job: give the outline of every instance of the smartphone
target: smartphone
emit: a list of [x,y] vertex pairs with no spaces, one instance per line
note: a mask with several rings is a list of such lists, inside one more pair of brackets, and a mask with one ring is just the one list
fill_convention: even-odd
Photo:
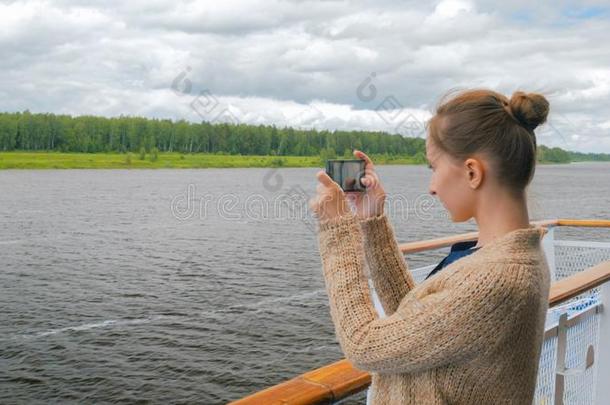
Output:
[[365,161],[361,159],[354,159],[348,160],[340,159],[326,160],[326,172],[335,182],[339,184],[343,191],[348,192],[363,192],[367,188],[361,183],[361,179],[365,176]]

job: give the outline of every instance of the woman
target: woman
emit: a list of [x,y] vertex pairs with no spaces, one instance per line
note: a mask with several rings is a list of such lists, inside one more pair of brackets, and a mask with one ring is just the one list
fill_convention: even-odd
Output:
[[[372,161],[362,151],[354,151],[355,156],[366,161],[365,177],[361,180],[367,189],[365,193],[346,193],[322,171],[316,175],[320,183],[310,206],[319,220],[319,245],[331,313],[337,337],[345,355],[356,367],[372,373],[371,397],[374,404],[531,404],[534,394],[548,302],[550,275],[540,242],[546,230],[529,224],[525,190],[534,175],[536,152],[535,128],[546,120],[550,105],[542,95],[517,92],[510,99],[490,90],[469,90],[444,100],[429,123],[425,154],[433,173],[428,191],[439,198],[456,223],[474,218],[480,230],[475,249],[416,285],[395,240],[393,229],[384,213],[385,193]],[[380,319],[374,308],[363,268],[365,258],[386,317]]]

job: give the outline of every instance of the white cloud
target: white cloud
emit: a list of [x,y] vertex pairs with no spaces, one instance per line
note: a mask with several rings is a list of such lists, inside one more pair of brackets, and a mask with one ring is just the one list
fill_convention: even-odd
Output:
[[[233,118],[243,122],[334,129],[357,129],[413,132],[425,121],[441,96],[452,88],[490,87],[508,95],[517,90],[544,92],[552,105],[548,123],[537,131],[540,143],[572,150],[610,153],[610,113],[606,106],[610,93],[610,50],[604,47],[610,27],[609,11],[601,2],[587,1],[571,8],[550,1],[498,3],[486,1],[448,0],[432,3],[373,0],[332,1],[228,0],[217,2],[152,0],[120,1],[35,1],[0,2],[0,110],[109,115],[129,114],[197,120],[201,118],[189,105],[199,92],[206,88]],[[171,90],[172,81],[184,71],[192,87],[189,95]],[[393,112],[383,110],[383,106],[396,108]]]

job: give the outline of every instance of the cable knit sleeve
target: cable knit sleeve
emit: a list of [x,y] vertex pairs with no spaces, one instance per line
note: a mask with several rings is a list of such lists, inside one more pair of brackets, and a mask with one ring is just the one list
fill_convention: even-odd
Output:
[[347,359],[363,370],[380,373],[414,373],[470,359],[487,350],[497,347],[498,339],[507,334],[510,327],[514,327],[519,311],[516,304],[523,301],[518,295],[519,289],[515,287],[519,268],[507,273],[494,270],[493,263],[487,264],[443,285],[424,283],[405,295],[394,313],[386,318],[379,319],[372,304],[367,281],[363,274],[362,233],[355,215],[348,215],[334,220],[320,223],[319,234],[320,251],[331,314],[338,340]]
[[391,315],[396,309],[404,296],[416,286],[404,257],[398,246],[392,226],[386,214],[382,214],[359,222],[364,235],[364,251],[375,290],[386,314]]

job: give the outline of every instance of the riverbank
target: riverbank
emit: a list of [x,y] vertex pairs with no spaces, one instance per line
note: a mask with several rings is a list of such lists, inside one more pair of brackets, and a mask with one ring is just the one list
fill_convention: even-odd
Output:
[[[141,155],[137,153],[69,153],[47,152],[0,152],[0,169],[131,169],[180,168],[212,168],[285,167],[323,167],[323,162],[319,156],[250,156],[210,154],[159,153],[155,156],[150,154]],[[394,157],[386,155],[372,155],[371,157],[378,165],[393,164],[424,164],[410,157]]]
[[[204,168],[245,168],[286,167],[324,167],[323,160],[318,156],[274,156],[207,154],[158,153],[157,155],[146,154],[142,156],[137,153],[70,153],[48,152],[0,152],[0,169],[119,169]],[[374,154],[370,156],[377,165],[411,165],[426,164],[419,159],[408,156],[393,156],[382,154],[378,155]],[[557,162],[539,162],[537,164],[557,164]]]

